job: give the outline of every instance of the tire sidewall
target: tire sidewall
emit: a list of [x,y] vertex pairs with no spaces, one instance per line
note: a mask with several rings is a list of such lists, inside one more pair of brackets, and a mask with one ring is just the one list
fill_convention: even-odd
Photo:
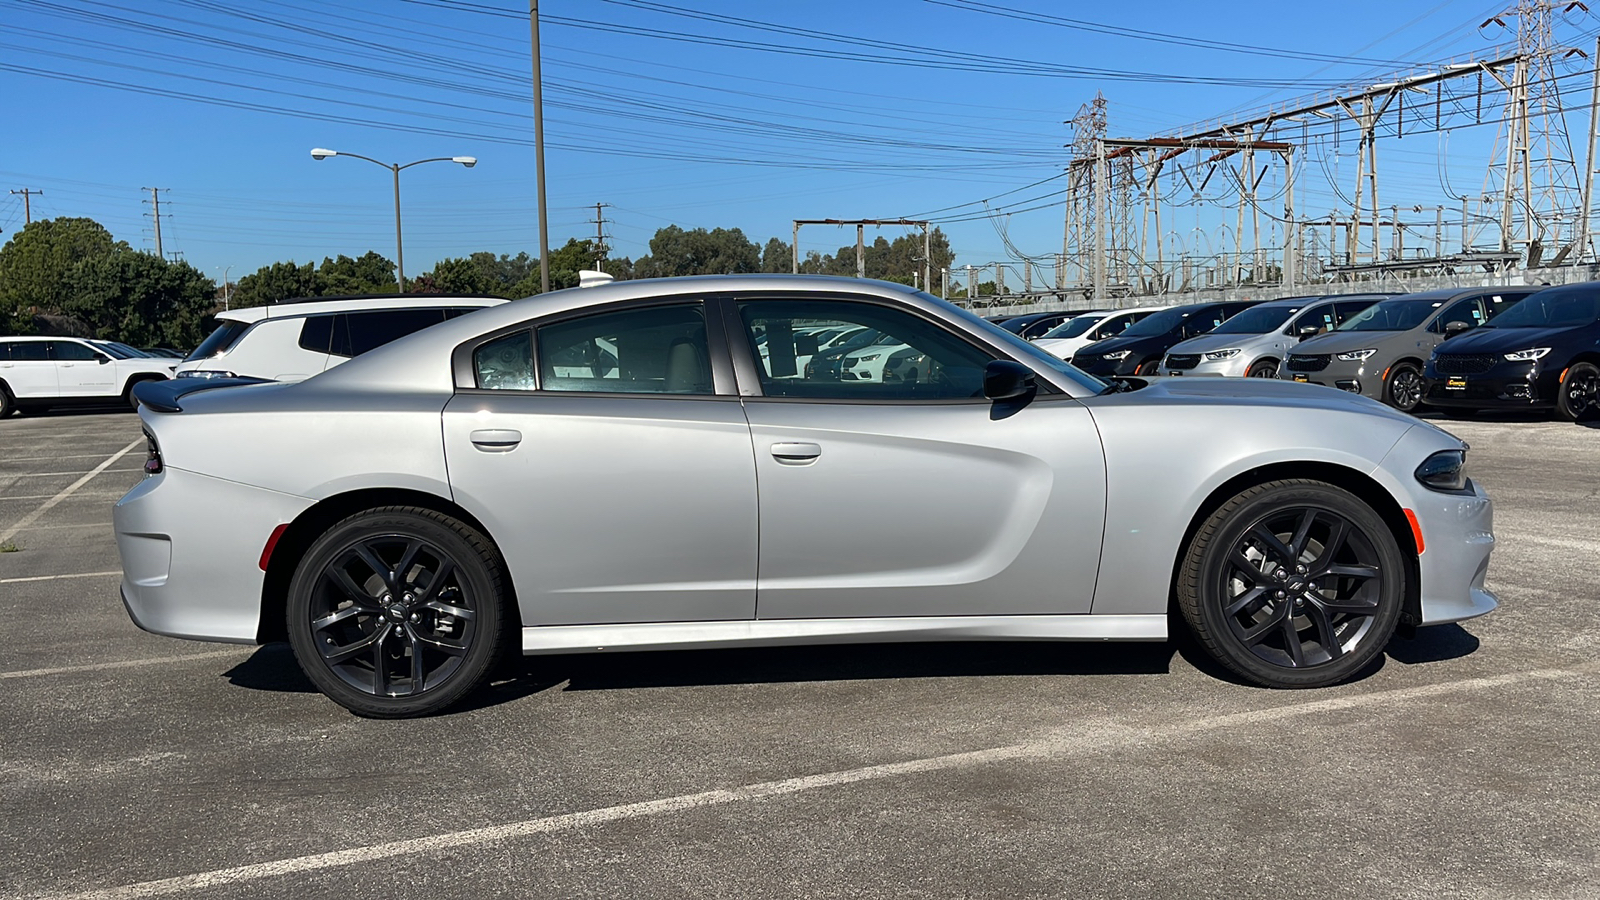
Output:
[[1408,407],[1402,406],[1395,395],[1394,386],[1402,372],[1409,372],[1421,379],[1421,370],[1415,365],[1408,362],[1402,362],[1395,365],[1391,370],[1385,386],[1385,393],[1388,405],[1403,412],[1412,413],[1424,406],[1420,394],[1416,402]]
[[[286,605],[288,638],[303,672],[326,696],[358,715],[375,718],[398,718],[428,715],[444,710],[480,686],[497,661],[504,621],[502,580],[497,569],[462,532],[475,536],[476,532],[455,521],[402,510],[379,510],[350,516],[327,531],[311,545],[295,570]],[[451,557],[458,577],[466,581],[478,603],[473,642],[457,671],[446,682],[415,697],[393,698],[379,697],[353,687],[327,665],[316,646],[309,619],[313,592],[326,567],[358,541],[386,535],[398,535],[423,539]]]
[[1591,377],[1600,377],[1600,368],[1591,363],[1585,362],[1580,362],[1571,366],[1567,373],[1567,380],[1561,384],[1556,407],[1557,413],[1563,420],[1571,422],[1588,412],[1593,413],[1590,409],[1573,409],[1569,402],[1568,387],[1580,370],[1584,371]]
[[[1281,364],[1268,360],[1259,360],[1250,366],[1246,373],[1246,377],[1261,378],[1277,378]],[[1264,374],[1256,374],[1259,372]]]
[[[1360,673],[1380,655],[1396,629],[1404,603],[1407,566],[1397,541],[1381,517],[1359,498],[1332,485],[1304,482],[1268,490],[1235,508],[1206,545],[1199,561],[1198,625],[1214,637],[1208,644],[1223,664],[1259,684],[1276,687],[1319,687],[1344,681]],[[1316,507],[1341,515],[1362,531],[1378,552],[1382,577],[1379,606],[1370,630],[1352,651],[1333,661],[1301,669],[1288,669],[1262,660],[1234,636],[1223,610],[1226,600],[1217,587],[1231,551],[1249,530],[1269,515],[1286,506]]]

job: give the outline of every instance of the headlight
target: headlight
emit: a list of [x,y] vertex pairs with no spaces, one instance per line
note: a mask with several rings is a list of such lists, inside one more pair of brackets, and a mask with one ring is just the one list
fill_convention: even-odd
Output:
[[1227,359],[1235,357],[1241,352],[1240,349],[1226,349],[1217,351],[1207,352],[1203,356],[1207,361]]
[[1440,491],[1459,492],[1465,490],[1467,483],[1467,478],[1464,471],[1465,450],[1448,450],[1434,453],[1425,460],[1415,471],[1415,477],[1427,487]]
[[1338,353],[1337,358],[1342,361],[1361,361],[1367,359],[1376,353],[1376,348],[1371,348],[1353,351]]
[[870,362],[879,358],[882,354],[872,354],[855,358],[852,364]]
[[1551,348],[1545,347],[1522,350],[1504,354],[1504,359],[1511,361],[1530,361],[1540,359],[1549,353]]
[[1103,354],[1103,358],[1108,360],[1119,361],[1126,358],[1131,354],[1131,350],[1121,350],[1119,351],[1113,351]]
[[237,377],[235,373],[230,371],[212,370],[187,370],[174,374],[178,378],[196,378],[209,379],[230,378]]

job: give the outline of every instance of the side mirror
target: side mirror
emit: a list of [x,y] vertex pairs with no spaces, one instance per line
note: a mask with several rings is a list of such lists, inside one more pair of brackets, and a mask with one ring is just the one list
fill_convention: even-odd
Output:
[[795,356],[810,356],[815,355],[818,351],[818,342],[815,335],[807,333],[795,336]]
[[1036,389],[1035,373],[1025,365],[1009,360],[993,360],[985,366],[983,385],[984,396],[991,400],[1003,400],[1017,398],[1028,394]]
[[102,365],[110,363],[111,361],[110,357],[103,355],[97,353],[96,356],[98,364]]
[[1302,340],[1316,335],[1321,332],[1322,328],[1319,324],[1301,325],[1297,330],[1298,337]]
[[1445,334],[1448,336],[1459,334],[1474,327],[1470,323],[1458,320],[1454,320],[1446,323],[1445,328]]

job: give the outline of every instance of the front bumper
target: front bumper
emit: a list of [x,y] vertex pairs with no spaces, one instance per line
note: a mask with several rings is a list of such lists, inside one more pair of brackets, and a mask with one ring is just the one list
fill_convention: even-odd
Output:
[[1132,354],[1120,360],[1111,360],[1099,355],[1075,354],[1071,361],[1074,366],[1090,374],[1102,377],[1115,376],[1132,376],[1144,359],[1136,354]]
[[1460,375],[1439,374],[1431,362],[1425,371],[1424,401],[1431,405],[1444,408],[1473,409],[1547,409],[1555,406],[1560,390],[1560,368],[1554,367],[1541,371],[1538,361],[1500,361],[1485,372]]
[[1370,366],[1367,361],[1342,361],[1334,357],[1323,370],[1311,371],[1289,369],[1287,360],[1280,368],[1279,379],[1322,385],[1362,395],[1377,400],[1383,400],[1385,370]]
[[1215,377],[1243,377],[1253,360],[1241,356],[1227,359],[1208,361],[1203,359],[1197,364],[1184,368],[1177,368],[1168,364],[1168,360],[1164,359],[1159,373],[1166,376]]
[[168,467],[162,474],[145,479],[117,503],[113,515],[116,539],[123,566],[122,598],[132,621],[144,630],[167,636],[199,640],[256,643],[260,623],[264,574],[258,563],[267,540],[277,525],[291,521],[313,501]]

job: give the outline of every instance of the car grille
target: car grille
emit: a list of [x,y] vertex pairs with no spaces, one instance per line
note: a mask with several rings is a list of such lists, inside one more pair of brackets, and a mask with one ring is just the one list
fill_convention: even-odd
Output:
[[1070,361],[1074,365],[1081,368],[1087,368],[1101,362],[1101,357],[1095,356],[1091,356],[1079,354],[1074,356]]
[[1168,355],[1166,358],[1166,364],[1168,368],[1176,370],[1186,370],[1196,368],[1200,362],[1201,358],[1200,354],[1182,354],[1180,355]]
[[1439,374],[1481,374],[1489,371],[1496,364],[1496,357],[1492,355],[1442,354],[1434,359],[1435,371]]
[[1291,371],[1312,372],[1322,371],[1327,368],[1331,360],[1331,355],[1290,355],[1286,364],[1286,368]]

